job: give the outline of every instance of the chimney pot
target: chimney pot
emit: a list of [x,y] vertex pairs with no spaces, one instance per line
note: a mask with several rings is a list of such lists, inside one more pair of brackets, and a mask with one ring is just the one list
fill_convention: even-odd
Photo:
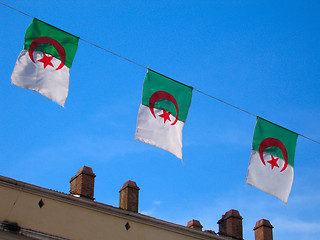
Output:
[[200,221],[194,219],[190,220],[187,224],[187,227],[190,228],[202,231],[203,226],[201,225]]
[[76,175],[70,179],[70,194],[75,195],[76,195],[94,200],[93,195],[94,197],[94,180],[96,176],[93,172],[91,167],[84,166],[80,169],[79,169]]
[[273,236],[272,229],[273,227],[269,221],[265,219],[260,219],[262,220],[257,221],[255,226],[253,230],[255,231],[255,240],[273,240]]
[[130,181],[130,180],[123,184],[123,185],[119,192],[120,192],[119,207],[126,210],[136,212],[138,212],[138,205],[139,191],[140,189],[134,181]]
[[222,214],[222,218],[218,221],[219,227],[219,231],[218,233],[219,235],[231,237],[238,240],[242,240],[243,238],[242,222],[242,218],[237,210],[231,209],[223,215]]

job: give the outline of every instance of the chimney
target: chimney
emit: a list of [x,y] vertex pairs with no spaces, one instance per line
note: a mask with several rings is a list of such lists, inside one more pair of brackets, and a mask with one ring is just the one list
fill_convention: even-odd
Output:
[[218,234],[222,236],[226,236],[230,237],[234,239],[241,240],[243,239],[242,220],[244,218],[242,218],[237,210],[232,209],[227,212],[222,217],[218,222],[219,226],[219,230]]
[[139,192],[140,188],[138,187],[134,181],[130,181],[130,180],[123,184],[123,185],[119,192],[120,192],[119,207],[126,210],[136,212],[138,212],[138,204]]
[[187,227],[190,228],[195,229],[201,231],[202,231],[203,226],[200,224],[200,221],[194,219],[190,220],[187,224]]
[[94,197],[94,178],[97,176],[93,173],[92,168],[85,166],[83,166],[77,173],[75,176],[70,179],[70,194],[71,194],[78,197],[83,197],[88,198],[94,200],[93,195]]
[[255,231],[255,240],[273,240],[273,236],[272,229],[273,227],[268,220],[264,219],[260,219],[262,220],[257,221],[255,226],[253,230]]

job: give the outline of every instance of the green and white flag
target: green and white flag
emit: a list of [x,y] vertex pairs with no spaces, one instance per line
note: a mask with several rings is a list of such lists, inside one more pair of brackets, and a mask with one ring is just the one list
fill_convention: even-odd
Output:
[[163,149],[172,153],[179,158],[182,159],[182,129],[186,120],[192,97],[192,88],[155,72],[149,69],[147,73],[144,81],[142,99],[142,103],[139,108],[135,138],[135,139],[155,146]]
[[63,106],[67,97],[69,88],[69,70],[72,64],[78,45],[79,38],[72,35],[66,32],[34,18],[27,30],[25,36],[24,48],[21,52],[18,58],[11,77],[12,83],[19,87],[39,92],[39,93]]
[[246,183],[275,196],[287,204],[293,181],[294,171],[294,160],[296,145],[298,134],[258,117],[254,133],[252,149],[246,180]]

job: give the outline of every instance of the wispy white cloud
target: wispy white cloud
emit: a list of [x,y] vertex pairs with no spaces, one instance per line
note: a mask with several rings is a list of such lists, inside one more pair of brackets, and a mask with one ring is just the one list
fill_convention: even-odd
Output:
[[[263,192],[256,192],[261,190],[254,190],[250,186],[237,190],[239,191],[226,192],[218,197],[209,201],[198,202],[196,206],[187,209],[182,213],[173,215],[167,220],[182,225],[186,225],[189,220],[194,219],[199,220],[205,229],[209,229],[218,232],[219,227],[217,221],[221,218],[223,214],[231,209],[237,209],[243,218],[243,229],[244,239],[254,239],[254,233],[253,229],[257,221],[263,218],[269,220],[274,227],[274,239],[312,239],[316,239],[320,232],[320,222],[316,219],[308,219],[306,214],[300,212],[311,211],[318,200],[319,195],[316,195],[314,200],[311,195],[302,196],[298,195],[289,200],[288,206],[276,198]],[[291,209],[304,209],[301,211],[291,211]],[[310,202],[314,202],[309,205],[305,203]],[[313,209],[319,209],[317,206]]]
[[157,200],[154,200],[153,203],[155,205],[159,205],[157,206],[161,205],[161,201]]
[[158,200],[154,200],[152,203],[152,208],[140,211],[142,212],[139,212],[145,215],[151,216],[155,216],[157,211],[159,208],[162,202]]
[[151,216],[153,215],[153,210],[143,210],[139,212],[144,215]]
[[319,233],[320,235],[320,221],[316,222],[310,221],[304,221],[297,219],[290,219],[282,217],[278,217],[272,220],[272,224],[276,226],[282,226],[276,230],[281,233],[285,233],[289,232],[305,234],[315,233]]
[[[290,198],[290,204],[301,205],[305,205],[306,201],[309,204],[305,207],[312,208],[313,205],[317,205],[320,206],[320,189],[314,189],[314,191],[310,192],[304,192],[300,194],[299,193],[294,195]],[[311,200],[313,201],[310,201]]]
[[43,164],[49,163],[52,164],[52,161],[57,162],[61,159],[62,161],[66,160],[71,161],[85,159],[93,159],[96,161],[105,161],[115,156],[119,157],[133,152],[138,152],[142,149],[135,145],[135,142],[133,141],[119,139],[115,139],[112,137],[84,137],[78,136],[76,137],[71,137],[51,145],[38,149],[31,150],[26,158],[23,158],[24,162],[29,161],[33,162],[38,160],[44,159]]

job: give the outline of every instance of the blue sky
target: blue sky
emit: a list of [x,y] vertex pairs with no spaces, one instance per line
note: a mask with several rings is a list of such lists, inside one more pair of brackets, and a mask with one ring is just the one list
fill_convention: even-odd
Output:
[[[10,83],[10,77],[17,58],[23,46],[25,32],[32,19],[0,4],[0,62],[0,105],[2,112],[0,120],[0,174],[12,178],[63,192],[69,192],[69,180],[84,165],[92,167],[96,175],[95,197],[97,201],[118,207],[118,192],[124,182],[131,179],[140,187],[140,212],[161,219],[184,225],[191,219],[199,219],[205,229],[218,230],[217,222],[225,212],[231,209],[238,209],[243,219],[244,239],[254,239],[254,223],[262,218],[268,219],[274,227],[274,239],[307,240],[317,240],[320,233],[320,190],[318,182],[320,176],[319,145],[302,137],[298,137],[295,160],[295,174],[291,194],[287,205],[272,196],[245,184],[245,180],[251,149],[255,118],[194,91],[188,117],[183,132],[183,163],[173,155],[163,150],[134,140],[137,115],[141,99],[142,87],[146,70],[81,41],[71,69],[69,95],[64,108],[37,93],[16,87]],[[168,76],[308,137],[320,141],[320,95],[320,18],[318,1],[125,1],[59,1],[2,1],[2,2],[53,25]]]

